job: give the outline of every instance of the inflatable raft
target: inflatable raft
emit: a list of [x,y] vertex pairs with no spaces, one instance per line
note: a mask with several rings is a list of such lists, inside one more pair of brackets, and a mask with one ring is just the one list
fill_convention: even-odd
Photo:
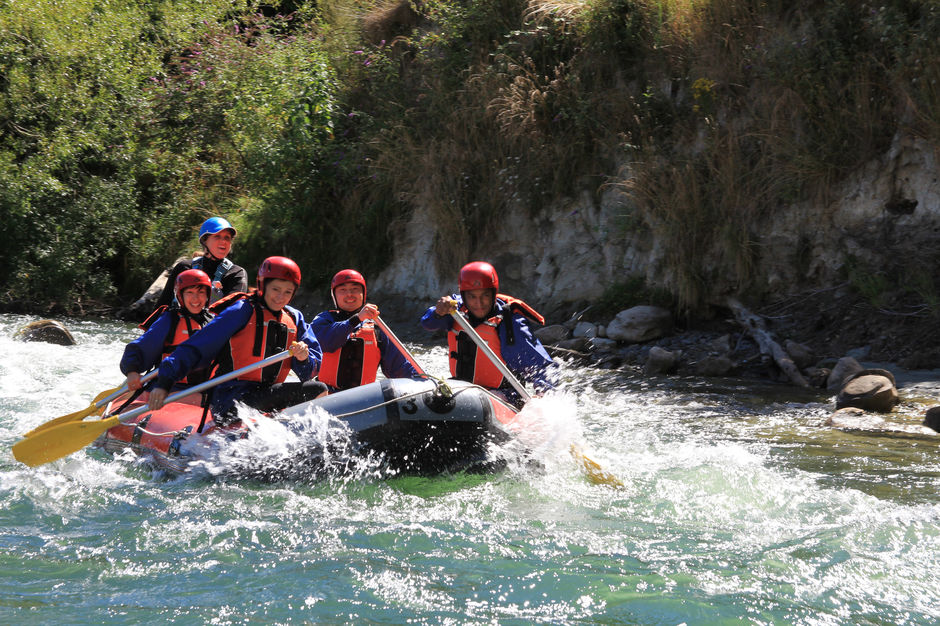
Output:
[[[301,428],[310,421],[303,419],[321,409],[348,429],[352,455],[376,460],[392,472],[424,475],[469,469],[490,469],[489,444],[505,442],[509,437],[505,426],[517,416],[514,408],[483,388],[461,381],[386,379],[356,388],[339,392],[291,407],[267,419],[276,419],[291,427]],[[184,473],[194,461],[203,460],[208,450],[225,442],[251,437],[252,428],[240,422],[220,428],[200,406],[172,401],[159,410],[144,412],[131,421],[113,427],[100,436],[95,445],[112,453],[130,450],[146,458],[156,467],[174,474]],[[292,472],[282,472],[276,467],[245,472],[256,477],[276,478],[278,473],[298,475],[298,464],[315,464],[322,459],[322,451],[310,450],[291,459],[281,459],[282,468],[290,465]],[[140,401],[127,407],[141,406]]]

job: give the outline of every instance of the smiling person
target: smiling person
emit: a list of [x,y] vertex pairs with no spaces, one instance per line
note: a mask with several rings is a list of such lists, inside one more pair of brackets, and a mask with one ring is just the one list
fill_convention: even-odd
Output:
[[171,271],[163,292],[157,301],[157,307],[170,304],[174,297],[174,284],[176,276],[187,269],[200,269],[211,277],[210,304],[229,294],[246,291],[248,287],[247,274],[243,268],[233,263],[228,257],[232,249],[233,240],[237,234],[236,229],[223,217],[211,217],[203,222],[199,231],[199,242],[202,248],[202,255],[179,262]]
[[[173,352],[178,345],[186,341],[211,320],[212,315],[207,308],[210,290],[210,277],[199,269],[189,269],[180,273],[175,280],[175,301],[170,305],[163,305],[153,312],[150,317],[138,327],[146,332],[126,346],[120,364],[121,371],[125,374],[128,389],[134,392],[141,389],[140,373],[148,371],[159,364],[161,360]],[[197,384],[207,379],[209,371],[201,370],[181,379],[178,384]]]
[[[320,345],[310,325],[305,321],[302,313],[289,305],[301,282],[301,272],[294,260],[274,255],[263,262],[258,272],[257,289],[250,293],[232,294],[210,307],[217,315],[204,329],[180,345],[161,362],[156,385],[150,396],[149,405],[152,410],[160,408],[173,384],[197,367],[216,367],[215,375],[224,374],[258,362],[287,349],[293,357],[247,373],[237,378],[220,384],[212,389],[210,403],[214,420],[218,425],[236,422],[235,403],[240,402],[261,411],[275,411],[318,397],[326,392],[326,386],[313,378],[320,367],[322,355]],[[284,382],[291,370],[302,382]]]
[[391,344],[381,329],[377,327],[374,321],[379,315],[378,306],[366,302],[367,289],[365,280],[361,273],[352,269],[346,269],[336,273],[331,282],[331,293],[336,309],[322,312],[315,317],[311,324],[324,351],[322,364],[318,376],[319,380],[327,384],[331,391],[344,390],[376,381],[378,367],[387,378],[420,378],[419,374],[401,352]]
[[544,318],[523,301],[497,292],[499,285],[496,269],[487,262],[473,262],[465,265],[460,271],[458,283],[460,293],[441,297],[436,304],[427,310],[421,320],[422,327],[430,331],[447,330],[450,371],[454,378],[471,382],[498,392],[509,401],[519,404],[521,399],[499,370],[476,345],[469,336],[458,328],[449,313],[456,307],[457,313],[467,318],[473,328],[516,377],[533,384],[538,394],[553,388],[550,376],[555,364],[540,342],[529,329],[529,322],[544,324]]

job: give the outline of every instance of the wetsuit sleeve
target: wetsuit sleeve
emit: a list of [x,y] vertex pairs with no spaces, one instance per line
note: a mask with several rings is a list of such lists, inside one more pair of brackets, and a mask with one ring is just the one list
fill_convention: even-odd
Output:
[[317,315],[310,324],[324,352],[335,352],[343,347],[351,334],[357,330],[362,323],[354,316],[338,322],[332,312],[324,311]]
[[245,269],[237,265],[233,265],[222,278],[222,290],[224,296],[236,292],[248,292],[248,286],[247,273]]
[[380,351],[381,359],[380,363],[383,374],[388,378],[421,378],[421,376],[402,353],[390,342],[385,334],[379,328],[375,328]]
[[293,314],[297,328],[297,340],[306,343],[308,347],[308,360],[302,361],[291,358],[291,368],[302,382],[311,379],[319,370],[322,360],[322,350],[312,325],[306,322],[301,311],[289,307],[288,312]]
[[171,269],[165,285],[164,289],[156,303],[154,308],[164,305],[168,305],[173,302],[175,296],[174,294],[176,277],[184,270],[191,269],[192,265],[191,259],[177,264]]
[[518,314],[513,314],[512,320],[516,342],[512,345],[507,344],[505,329],[500,327],[501,352],[504,360],[511,371],[519,378],[532,384],[538,392],[542,392],[555,388],[552,380],[557,366],[540,342],[531,332],[524,317]]
[[125,348],[120,364],[120,370],[125,375],[130,372],[145,373],[159,363],[174,314],[168,311],[162,314],[150,327],[147,331],[129,343]]
[[187,375],[191,370],[209,367],[219,353],[226,345],[232,336],[247,324],[254,312],[251,304],[246,298],[224,310],[203,328],[177,347],[174,351],[161,362],[156,386],[168,390],[174,383]]
[[[421,326],[426,330],[431,331],[449,331],[452,327],[454,323],[452,317],[448,315],[442,316],[438,316],[435,311],[436,306],[431,306],[422,317],[420,321]],[[458,306],[463,302],[458,295],[452,293],[452,297],[458,301]]]

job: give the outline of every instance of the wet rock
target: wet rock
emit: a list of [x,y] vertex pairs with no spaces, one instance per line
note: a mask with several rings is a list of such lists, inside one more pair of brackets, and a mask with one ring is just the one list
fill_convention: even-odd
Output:
[[923,425],[932,429],[932,430],[940,432],[940,406],[927,408]]
[[648,375],[655,375],[672,373],[676,369],[678,362],[678,356],[675,352],[671,352],[658,346],[655,346],[650,349],[644,368],[644,373]]
[[588,322],[579,322],[572,331],[572,336],[576,338],[584,337],[589,339],[597,336],[597,327],[595,324]]
[[734,363],[729,357],[722,355],[717,356],[707,356],[697,362],[693,366],[694,372],[698,375],[706,377],[715,377],[724,376],[731,372],[734,367]]
[[647,357],[649,350],[638,344],[633,344],[622,349],[620,352],[621,357],[624,363],[628,365],[635,365],[645,361]]
[[827,382],[831,373],[831,369],[823,367],[809,367],[803,372],[809,384],[813,387],[820,388],[824,388],[827,386]]
[[854,374],[863,370],[863,366],[853,357],[847,356],[840,359],[832,369],[826,384],[827,390],[834,391],[840,389],[848,378]]
[[48,319],[43,319],[28,323],[16,331],[12,337],[17,340],[32,342],[45,342],[60,345],[75,345],[76,343],[70,332],[64,325],[57,321]]
[[563,325],[559,324],[555,324],[536,329],[533,333],[535,337],[544,344],[548,345],[552,344],[556,344],[571,337],[571,331]]
[[899,402],[898,394],[892,375],[884,370],[864,370],[857,373],[847,380],[838,394],[836,401],[836,408],[853,407],[865,410],[886,413],[891,411]]
[[815,358],[810,349],[803,344],[788,339],[783,346],[793,361],[799,369],[803,370],[812,366],[815,362]]
[[568,339],[555,343],[556,347],[583,352],[588,352],[590,349],[590,340],[583,337],[577,337],[575,338]]
[[606,338],[608,337],[606,330],[606,326],[604,325],[600,325],[600,323],[597,327],[597,337]]
[[595,337],[590,340],[592,348],[596,351],[601,352],[607,352],[615,350],[618,344],[615,340],[599,337]]
[[606,331],[608,337],[615,340],[633,343],[640,343],[659,338],[671,332],[673,327],[672,313],[664,308],[646,305],[640,305],[620,312],[607,326]]

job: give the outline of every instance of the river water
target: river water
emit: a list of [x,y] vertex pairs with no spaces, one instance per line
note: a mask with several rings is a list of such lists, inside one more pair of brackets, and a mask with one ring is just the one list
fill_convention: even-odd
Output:
[[[79,345],[69,347],[12,341],[13,331],[32,318],[2,315],[0,329],[0,624],[58,624],[168,622],[183,624],[306,623],[531,624],[933,624],[940,620],[940,445],[933,439],[839,432],[821,425],[832,409],[831,397],[733,380],[644,379],[623,373],[570,367],[558,396],[542,401],[525,434],[539,463],[515,462],[497,474],[424,477],[387,476],[364,470],[271,484],[198,474],[169,479],[127,459],[88,449],[32,470],[16,462],[9,450],[22,433],[54,417],[86,407],[95,395],[122,382],[117,366],[125,343],[139,332],[130,325],[108,321],[66,320]],[[899,378],[903,403],[896,419],[914,423],[922,404],[940,403],[940,386],[924,380],[906,387]],[[589,482],[569,453],[570,443],[580,443],[591,457],[623,482],[623,488]],[[447,355],[442,347],[412,341],[411,328],[395,328],[431,373],[444,374]]]

